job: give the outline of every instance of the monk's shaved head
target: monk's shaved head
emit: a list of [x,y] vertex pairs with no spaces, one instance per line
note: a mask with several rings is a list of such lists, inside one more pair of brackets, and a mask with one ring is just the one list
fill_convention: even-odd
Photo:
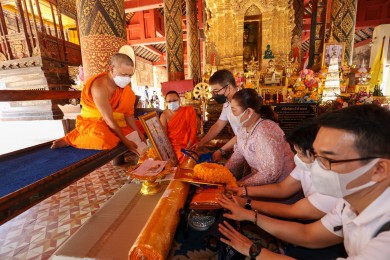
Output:
[[134,63],[133,61],[128,55],[120,53],[115,53],[111,58],[110,64],[111,66],[126,65],[134,67]]

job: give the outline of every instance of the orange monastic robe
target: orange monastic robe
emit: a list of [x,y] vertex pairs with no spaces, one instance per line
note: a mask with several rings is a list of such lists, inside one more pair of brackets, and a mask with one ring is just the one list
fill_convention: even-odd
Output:
[[174,115],[167,123],[167,127],[168,137],[172,145],[177,157],[180,161],[183,156],[181,152],[181,148],[186,148],[189,141],[195,144],[197,133],[197,118],[196,113],[193,107],[188,106],[184,106],[179,108],[179,109]]
[[[81,113],[76,120],[76,128],[65,136],[64,140],[70,145],[77,148],[103,150],[114,148],[120,141],[120,140],[105,122],[101,114],[95,104],[90,90],[93,81],[97,78],[106,75],[107,71],[90,78],[85,85],[81,94],[81,102],[82,108]],[[121,128],[124,135],[126,135],[133,131],[127,124],[125,120],[125,116],[129,116],[134,114],[135,95],[129,84],[123,89],[118,87],[115,91],[110,100],[110,104],[112,108],[114,118]]]

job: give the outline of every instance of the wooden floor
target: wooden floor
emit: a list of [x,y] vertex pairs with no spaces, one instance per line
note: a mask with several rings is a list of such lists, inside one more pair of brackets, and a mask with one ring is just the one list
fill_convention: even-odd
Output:
[[130,165],[120,166],[113,166],[111,162],[83,178],[61,191],[38,204],[32,208],[13,219],[0,226],[0,260],[15,259],[49,259],[56,249],[67,240],[69,236],[75,233],[85,221],[97,211],[127,180],[126,171]]

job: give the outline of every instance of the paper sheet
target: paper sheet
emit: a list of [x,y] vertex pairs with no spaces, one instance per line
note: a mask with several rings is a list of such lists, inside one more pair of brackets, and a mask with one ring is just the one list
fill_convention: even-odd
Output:
[[132,132],[126,136],[127,139],[134,142],[137,146],[137,149],[136,149],[139,156],[141,156],[147,152],[148,148],[147,144],[144,142],[142,142],[139,136],[137,131],[134,131]]
[[161,172],[164,168],[167,163],[167,161],[152,160],[148,159],[150,160],[145,160],[139,167],[135,169],[132,173],[142,176],[154,176]]

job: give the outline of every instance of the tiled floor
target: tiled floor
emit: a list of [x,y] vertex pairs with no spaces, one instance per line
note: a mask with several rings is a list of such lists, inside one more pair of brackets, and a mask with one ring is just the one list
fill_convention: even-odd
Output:
[[104,204],[126,181],[126,171],[129,166],[113,166],[111,162],[83,178],[61,191],[38,204],[20,215],[0,226],[0,260],[15,259],[48,259],[55,251],[67,238],[78,230],[80,226]]

